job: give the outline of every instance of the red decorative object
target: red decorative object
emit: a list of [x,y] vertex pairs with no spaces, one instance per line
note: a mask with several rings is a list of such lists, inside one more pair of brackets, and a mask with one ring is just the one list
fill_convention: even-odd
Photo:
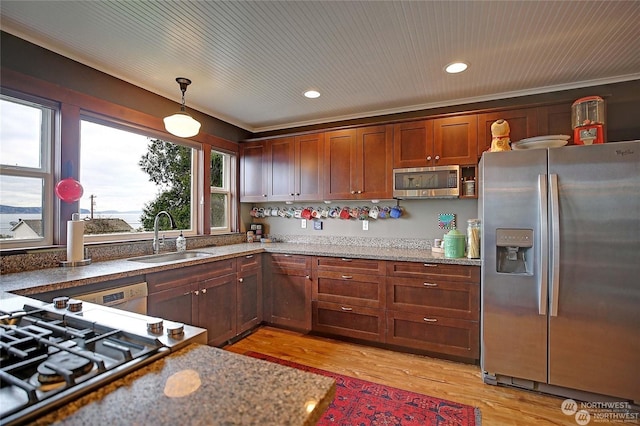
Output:
[[336,382],[336,393],[333,401],[317,425],[374,425],[417,426],[480,426],[480,414],[479,409],[466,405],[411,392],[388,386],[349,377],[289,361],[254,352],[247,352],[245,355],[309,372],[334,378]]
[[72,178],[68,177],[58,182],[55,187],[55,192],[58,197],[63,201],[67,203],[72,203],[78,201],[82,197],[83,193],[83,188],[81,184],[76,180]]

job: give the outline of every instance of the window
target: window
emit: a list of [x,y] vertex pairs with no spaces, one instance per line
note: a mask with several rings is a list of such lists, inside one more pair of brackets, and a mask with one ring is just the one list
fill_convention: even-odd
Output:
[[231,217],[231,195],[230,188],[232,187],[231,176],[232,162],[235,158],[227,154],[211,150],[210,173],[210,192],[211,196],[210,205],[210,212],[211,234],[216,233],[229,232],[233,221]]
[[54,125],[57,106],[48,101],[7,92],[0,95],[0,241],[3,247],[20,247],[52,244],[53,236],[53,180],[51,163],[51,148],[54,143]]
[[[85,219],[85,239],[91,241],[127,239],[152,231],[156,214],[163,210],[169,212],[175,220],[177,226],[176,235],[181,229],[185,234],[194,233],[194,199],[196,156],[196,148],[157,138],[138,129],[129,128],[97,119],[86,118],[81,121],[80,181],[84,188],[84,196],[80,201],[81,217]],[[160,230],[171,230],[169,221],[163,214],[160,218]]]

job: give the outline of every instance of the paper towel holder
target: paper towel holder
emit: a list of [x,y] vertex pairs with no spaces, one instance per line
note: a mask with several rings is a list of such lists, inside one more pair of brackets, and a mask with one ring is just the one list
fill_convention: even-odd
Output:
[[[71,256],[70,253],[69,246],[70,242],[68,240],[67,244],[67,259],[71,258],[76,257],[77,260],[68,260],[59,262],[59,266],[63,267],[67,267],[84,266],[91,264],[91,258],[88,258],[87,253],[87,249],[83,247],[82,250],[82,259],[78,259],[77,252],[75,256]],[[70,231],[70,224],[75,223],[81,222],[79,213],[72,213],[72,222],[68,222],[68,234]],[[84,225],[82,225],[82,232],[84,229]],[[67,236],[68,239],[70,238],[69,233]]]

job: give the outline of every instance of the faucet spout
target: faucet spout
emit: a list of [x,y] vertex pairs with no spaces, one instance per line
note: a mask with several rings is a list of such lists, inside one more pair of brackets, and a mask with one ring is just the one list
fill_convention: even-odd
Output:
[[159,228],[159,220],[160,216],[164,214],[168,217],[170,221],[170,225],[172,229],[177,229],[174,218],[168,212],[163,210],[158,213],[155,217],[154,222],[154,227],[153,252],[154,254],[158,254],[160,250],[160,246],[164,246],[164,237],[161,243],[158,238]]

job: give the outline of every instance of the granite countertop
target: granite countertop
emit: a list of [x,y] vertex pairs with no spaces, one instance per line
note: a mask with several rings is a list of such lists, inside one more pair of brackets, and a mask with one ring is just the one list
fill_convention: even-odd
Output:
[[34,425],[56,424],[85,426],[95,424],[159,425],[168,424],[214,425],[315,425],[335,396],[335,381],[331,378],[314,374],[222,350],[217,348],[193,344],[90,393],[37,420]]
[[208,253],[212,256],[201,257],[185,260],[150,264],[131,261],[124,259],[97,262],[84,266],[65,268],[53,268],[0,275],[0,287],[2,291],[13,292],[23,295],[30,295],[76,287],[173,269],[179,267],[190,266],[247,255],[264,252],[324,256],[419,262],[442,263],[481,266],[481,260],[463,258],[453,259],[445,258],[442,253],[433,253],[430,249],[410,248],[394,248],[320,244],[282,243],[243,243],[201,248],[193,251]]

